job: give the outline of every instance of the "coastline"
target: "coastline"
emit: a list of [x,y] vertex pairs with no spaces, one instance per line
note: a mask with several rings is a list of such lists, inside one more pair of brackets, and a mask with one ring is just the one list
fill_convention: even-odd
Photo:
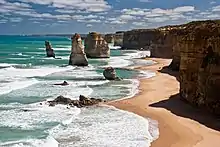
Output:
[[177,78],[179,73],[171,71],[165,68],[162,68],[170,65],[171,59],[159,59],[151,58],[149,59],[158,62],[152,65],[146,66],[135,67],[135,69],[144,71],[146,70],[151,71],[156,73],[156,76],[150,78],[140,79],[139,93],[132,97],[127,99],[123,99],[109,102],[106,104],[116,107],[116,108],[132,112],[146,118],[150,118],[154,120],[158,121],[159,133],[159,138],[150,144],[153,147],[205,147],[210,146],[217,147],[220,143],[220,124],[218,124],[216,118],[210,114],[207,113],[193,107],[180,100],[178,93],[179,93],[179,83]]

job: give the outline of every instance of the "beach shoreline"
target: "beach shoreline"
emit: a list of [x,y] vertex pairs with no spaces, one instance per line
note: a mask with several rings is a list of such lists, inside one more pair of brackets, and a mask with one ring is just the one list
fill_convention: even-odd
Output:
[[146,118],[149,118],[158,121],[159,133],[159,138],[152,142],[151,146],[154,147],[205,147],[210,146],[217,147],[220,143],[220,126],[217,121],[215,117],[208,113],[199,110],[180,100],[179,91],[178,72],[173,72],[166,68],[170,63],[171,59],[148,58],[158,63],[152,65],[135,67],[136,70],[147,71],[151,71],[156,73],[156,76],[150,78],[140,79],[139,93],[132,97],[127,99],[123,99],[109,102],[107,104],[126,111],[132,112]]

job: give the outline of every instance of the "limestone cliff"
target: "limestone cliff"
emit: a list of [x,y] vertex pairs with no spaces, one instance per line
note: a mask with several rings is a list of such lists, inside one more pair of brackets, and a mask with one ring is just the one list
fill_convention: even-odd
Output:
[[110,56],[110,50],[108,46],[108,44],[103,38],[101,34],[94,32],[90,33],[89,33],[86,38],[85,43],[85,52],[88,58],[109,58]]
[[116,32],[114,36],[114,46],[121,46],[122,47],[123,46],[123,42],[124,32],[122,31],[118,31],[120,32]]
[[134,30],[128,31],[124,33],[123,44],[123,48],[126,49],[133,49],[150,50],[151,52],[151,57],[170,58],[172,58],[172,44],[171,42],[172,38],[168,30],[156,29],[136,29],[138,30]]
[[197,106],[205,107],[213,113],[220,114],[220,100],[219,96],[220,92],[219,93],[220,83],[220,25],[219,21],[203,21],[199,22],[193,22],[186,25],[184,30],[180,32],[182,39],[178,42],[181,44],[180,51],[181,60],[180,63],[180,94],[182,98]]
[[104,40],[105,39],[107,43],[114,43],[114,34],[107,34],[104,36]]

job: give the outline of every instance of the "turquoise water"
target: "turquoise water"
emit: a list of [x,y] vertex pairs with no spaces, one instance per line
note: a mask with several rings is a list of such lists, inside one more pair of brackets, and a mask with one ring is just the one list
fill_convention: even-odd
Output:
[[[30,36],[0,36],[0,128],[0,146],[47,146],[51,147],[62,146],[99,146],[111,146],[108,137],[110,135],[112,140],[118,139],[118,146],[124,145],[128,142],[134,146],[138,145],[145,146],[149,144],[144,138],[144,136],[150,136],[148,131],[140,131],[147,126],[146,120],[142,120],[138,116],[107,107],[77,108],[68,109],[64,106],[59,105],[52,108],[44,104],[45,100],[49,99],[53,99],[60,95],[66,96],[76,100],[80,94],[88,96],[111,100],[130,96],[137,91],[138,84],[137,77],[146,76],[153,76],[153,73],[141,73],[137,71],[122,69],[124,67],[139,63],[138,59],[132,59],[141,55],[139,51],[126,51],[118,50],[110,44],[111,51],[111,59],[89,59],[89,67],[83,67],[69,66],[68,63],[71,45],[69,38],[61,37],[48,37],[40,36],[36,37]],[[120,81],[109,81],[104,79],[102,73],[103,69],[108,66],[114,66],[118,74],[124,80]],[[57,57],[62,59],[47,58],[45,54],[44,41],[46,40],[50,41]],[[126,130],[115,129],[123,124],[128,128],[135,128],[133,122],[140,125],[140,128],[135,130],[141,134],[137,135],[141,138],[132,138],[133,134],[135,137],[135,131]],[[60,86],[54,86],[53,84],[63,82],[65,79],[70,85],[64,87]],[[91,126],[99,128],[96,135],[91,135],[95,130]],[[140,64],[152,64],[152,62],[146,61],[140,61]],[[82,134],[87,132],[87,138]],[[103,126],[96,125],[103,123]],[[38,104],[43,101],[43,105]],[[24,109],[30,111],[23,112]],[[108,130],[110,125],[112,130]],[[107,115],[112,116],[110,119]],[[110,124],[112,121],[114,125]]]

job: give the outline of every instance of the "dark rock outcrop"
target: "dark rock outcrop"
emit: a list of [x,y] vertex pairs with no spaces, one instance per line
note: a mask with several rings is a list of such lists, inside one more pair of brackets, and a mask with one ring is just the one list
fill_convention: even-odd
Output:
[[80,35],[76,33],[71,39],[72,39],[72,46],[71,53],[69,61],[69,65],[84,66],[88,66],[88,60],[84,51],[84,46],[83,48],[82,41]]
[[45,41],[46,53],[47,57],[51,57],[55,58],[55,55],[54,50],[53,50],[51,45],[49,41]]
[[118,46],[122,47],[123,46],[123,42],[124,32],[122,31],[118,31],[120,32],[116,32],[114,36],[114,46]]
[[119,76],[118,78],[115,70],[113,67],[109,67],[105,68],[105,70],[103,72],[104,77],[108,80],[120,80]]
[[104,38],[105,39],[107,43],[114,43],[114,34],[106,34]]
[[64,96],[59,96],[55,99],[52,101],[48,101],[49,105],[50,106],[54,106],[58,104],[68,105],[71,106],[75,106],[79,108],[87,106],[90,106],[95,105],[101,102],[105,102],[105,101],[101,99],[91,98],[86,97],[82,95],[80,95],[79,98],[79,100],[71,100],[70,98],[62,97]]
[[219,93],[220,83],[220,21],[201,21],[199,22],[192,22],[185,25],[185,29],[182,30],[181,33],[182,38],[180,42],[182,46],[180,49],[180,55],[181,59],[180,64],[180,93],[181,97],[189,102],[194,105],[207,108],[210,111],[216,114],[220,114],[220,100],[219,96],[220,92]]
[[85,42],[85,52],[87,57],[90,58],[109,58],[110,56],[110,50],[108,46],[108,44],[103,38],[101,34],[94,32],[88,34],[86,39]]

